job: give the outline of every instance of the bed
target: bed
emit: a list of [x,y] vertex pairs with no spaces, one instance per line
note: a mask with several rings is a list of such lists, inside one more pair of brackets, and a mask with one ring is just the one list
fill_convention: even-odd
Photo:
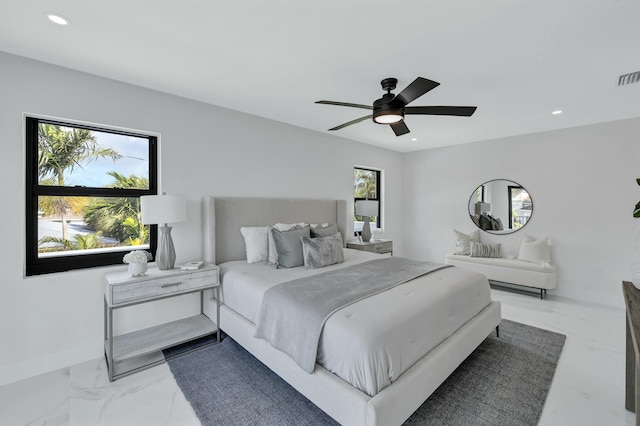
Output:
[[[401,425],[483,340],[500,324],[500,304],[487,299],[488,281],[477,283],[478,274],[451,267],[436,271],[425,277],[397,286],[341,309],[327,320],[320,339],[317,363],[311,374],[304,371],[288,356],[264,340],[255,338],[255,317],[263,293],[272,286],[308,273],[304,268],[276,269],[272,266],[248,264],[240,231],[241,226],[263,226],[279,222],[336,223],[342,235],[346,235],[348,218],[344,200],[320,200],[205,197],[203,203],[204,259],[220,265],[223,299],[220,314],[221,328],[247,350],[339,423],[347,425]],[[342,353],[336,351],[335,338],[345,331],[347,319],[355,313],[361,318],[360,326],[381,329],[387,352],[396,350],[397,354],[389,354],[385,372],[376,376],[375,368],[361,379],[350,377],[349,368],[341,371],[341,361],[349,357],[349,347]],[[439,312],[440,303],[422,312],[416,309],[414,315],[428,315],[424,317],[405,315],[401,334],[386,326],[389,321],[385,318],[381,324],[375,324],[381,306],[388,307],[400,303],[403,311],[414,311],[409,305],[416,305],[417,295],[427,285],[419,280],[444,281],[449,286],[463,286],[465,298],[456,297]],[[345,249],[345,265],[335,265],[335,269],[367,261],[379,255]],[[411,346],[422,346],[421,337],[432,333],[437,342],[425,355]],[[468,304],[477,311],[470,319],[459,319],[460,305]],[[258,292],[245,293],[247,288],[257,286]],[[324,271],[312,270],[316,274]]]

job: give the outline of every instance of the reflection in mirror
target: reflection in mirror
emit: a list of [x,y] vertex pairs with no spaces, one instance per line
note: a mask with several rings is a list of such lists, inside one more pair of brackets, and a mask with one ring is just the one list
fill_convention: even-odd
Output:
[[476,188],[469,199],[469,215],[474,224],[484,231],[496,234],[506,234],[514,232],[524,227],[532,215],[533,205],[530,195],[520,184],[507,180],[493,180],[485,183]]

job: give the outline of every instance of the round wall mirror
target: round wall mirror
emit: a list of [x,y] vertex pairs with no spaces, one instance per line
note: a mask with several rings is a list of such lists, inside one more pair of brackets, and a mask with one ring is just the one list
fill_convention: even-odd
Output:
[[495,234],[508,234],[516,231],[524,227],[530,219],[533,211],[533,204],[529,193],[521,184],[508,180],[499,179],[486,182],[476,188],[469,199],[468,207],[470,218],[479,229]]

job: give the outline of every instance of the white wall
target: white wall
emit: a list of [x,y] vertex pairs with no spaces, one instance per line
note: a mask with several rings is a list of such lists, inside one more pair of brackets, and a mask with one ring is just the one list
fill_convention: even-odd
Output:
[[509,235],[492,235],[481,231],[481,241],[502,243],[504,253],[517,255],[521,232],[535,237],[550,236],[553,242],[552,259],[558,266],[558,288],[549,294],[622,307],[621,280],[630,280],[630,267],[635,234],[640,224],[632,215],[633,208],[640,199],[640,188],[634,180],[640,176],[640,118],[588,126],[418,152],[405,155],[405,255],[442,262],[445,255],[453,250],[453,227],[466,233],[476,229],[468,215],[468,199],[479,184],[492,179],[510,179],[523,185],[532,197],[534,208],[532,218],[523,230]]
[[[0,249],[0,385],[26,377],[102,356],[103,322],[102,281],[104,272],[124,267],[118,266],[24,278],[24,112],[160,133],[161,160],[160,169],[162,190],[170,194],[182,194],[188,199],[188,222],[174,225],[172,234],[179,262],[202,258],[200,200],[203,195],[325,198],[352,199],[353,166],[357,164],[383,169],[385,178],[385,238],[395,239],[397,253],[402,254],[402,228],[403,202],[402,174],[403,156],[398,153],[184,99],[6,54],[0,52],[0,100],[0,128],[2,152],[0,174],[4,192],[1,217],[3,242]],[[172,299],[121,313],[116,325],[121,331],[145,326],[167,317],[185,316],[197,307],[197,297],[187,296],[176,303]]]

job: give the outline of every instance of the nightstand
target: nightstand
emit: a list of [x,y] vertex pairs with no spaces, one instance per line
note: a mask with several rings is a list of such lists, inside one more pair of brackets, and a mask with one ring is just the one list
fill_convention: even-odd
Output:
[[[181,270],[177,268],[166,270],[160,270],[154,266],[149,268],[145,275],[133,277],[126,271],[113,272],[105,274],[104,317],[104,335],[105,353],[110,381],[159,364],[166,361],[162,350],[210,335],[216,335],[216,339],[212,344],[220,342],[219,313],[219,273],[217,265],[205,264],[198,270]],[[187,294],[200,292],[200,314],[129,333],[113,336],[113,320],[114,310]],[[204,290],[213,290],[216,306],[216,317],[215,322],[203,313],[203,294]],[[189,352],[184,350],[180,355]]]
[[389,253],[389,254],[393,255],[393,240],[372,240],[368,242],[356,241],[351,241],[347,242],[347,248],[376,253],[381,254]]

